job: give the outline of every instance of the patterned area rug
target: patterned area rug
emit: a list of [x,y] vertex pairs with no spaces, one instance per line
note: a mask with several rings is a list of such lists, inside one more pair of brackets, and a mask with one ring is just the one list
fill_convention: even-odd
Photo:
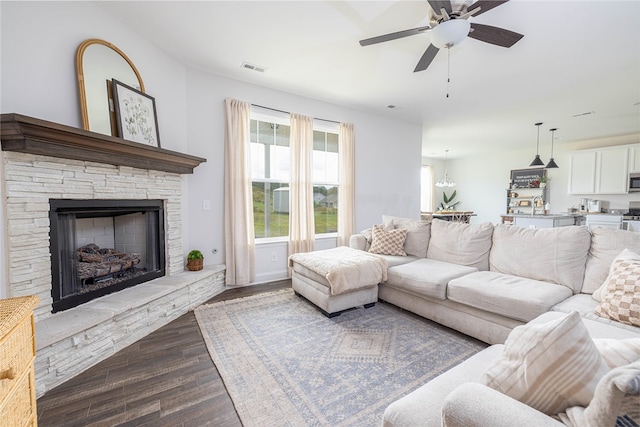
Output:
[[485,344],[384,303],[378,303],[371,309],[356,308],[331,319],[325,317],[311,303],[295,295],[290,288],[276,292],[200,306],[194,312],[212,358],[221,375],[242,422],[246,426],[375,426],[380,424],[383,411],[389,404],[486,347]]

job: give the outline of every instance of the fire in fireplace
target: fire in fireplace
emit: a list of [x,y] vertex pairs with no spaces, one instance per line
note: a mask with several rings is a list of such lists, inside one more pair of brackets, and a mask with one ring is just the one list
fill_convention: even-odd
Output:
[[53,312],[69,309],[98,297],[130,287],[165,275],[164,210],[164,202],[160,200],[84,200],[50,199],[50,245],[52,261],[52,282]]

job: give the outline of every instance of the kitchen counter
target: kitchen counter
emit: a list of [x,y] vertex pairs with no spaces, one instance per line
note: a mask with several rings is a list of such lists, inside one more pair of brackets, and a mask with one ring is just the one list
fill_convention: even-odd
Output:
[[503,224],[510,224],[523,227],[534,228],[548,228],[574,225],[583,219],[583,215],[575,214],[548,214],[544,215],[530,214],[505,214],[501,216]]

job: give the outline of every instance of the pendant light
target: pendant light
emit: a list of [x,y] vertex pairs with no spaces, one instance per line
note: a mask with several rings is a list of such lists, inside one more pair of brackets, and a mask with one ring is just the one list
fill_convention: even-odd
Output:
[[554,132],[558,129],[557,128],[554,128],[550,129],[552,135],[551,140],[551,157],[549,162],[546,166],[547,169],[552,168],[557,168],[559,167],[554,160],[553,155],[553,154]]
[[537,136],[536,155],[534,159],[530,164],[529,166],[543,166],[544,164],[539,155],[539,135],[540,127],[543,123],[539,122],[534,124],[538,127]]
[[456,185],[454,181],[448,179],[447,162],[447,155],[449,150],[445,150],[445,168],[444,179],[437,182],[436,182],[435,186],[440,187],[453,187]]

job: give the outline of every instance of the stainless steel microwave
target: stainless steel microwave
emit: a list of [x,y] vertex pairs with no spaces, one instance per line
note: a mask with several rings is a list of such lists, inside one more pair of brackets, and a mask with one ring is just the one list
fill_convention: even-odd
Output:
[[630,173],[629,176],[629,192],[640,192],[640,172],[636,172],[638,173]]

